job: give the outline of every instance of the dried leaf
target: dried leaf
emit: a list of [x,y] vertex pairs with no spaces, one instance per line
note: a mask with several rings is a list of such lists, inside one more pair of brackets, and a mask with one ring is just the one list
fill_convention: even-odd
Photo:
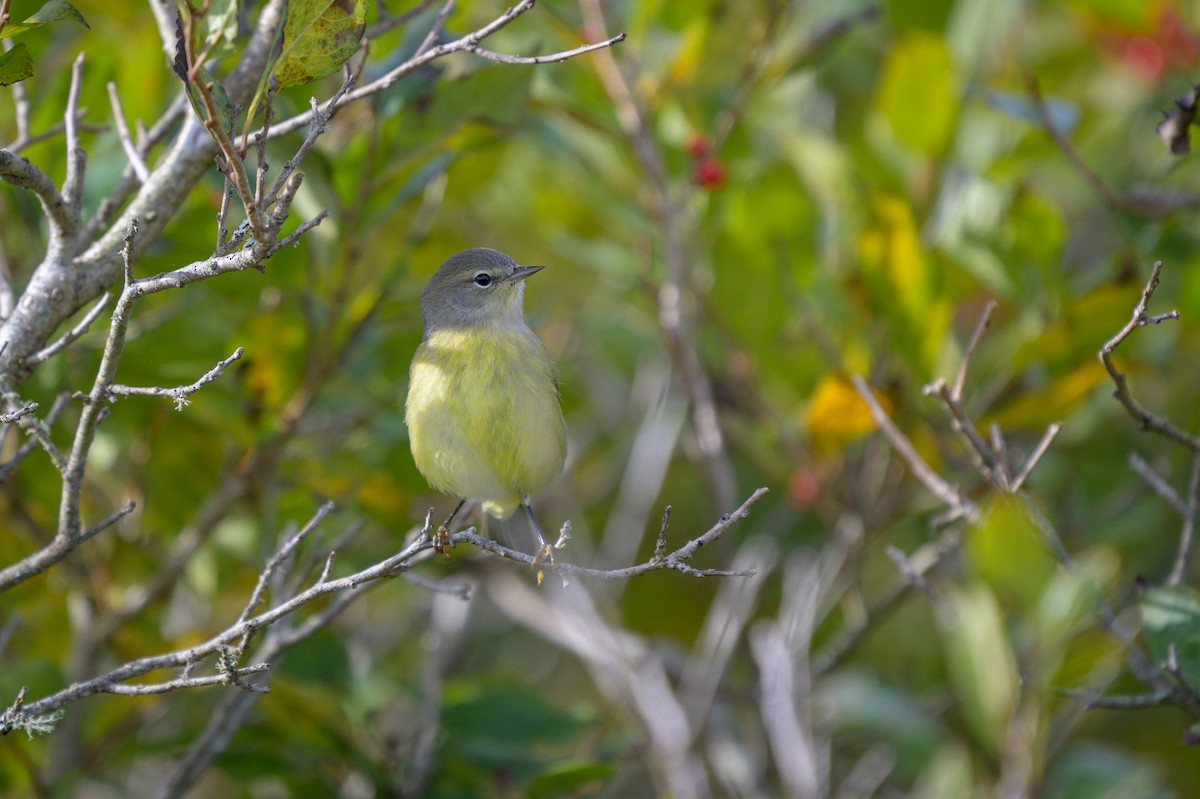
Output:
[[283,48],[274,72],[282,87],[286,87],[313,81],[336,72],[359,48],[365,22],[366,0],[295,0],[291,3],[284,29]]

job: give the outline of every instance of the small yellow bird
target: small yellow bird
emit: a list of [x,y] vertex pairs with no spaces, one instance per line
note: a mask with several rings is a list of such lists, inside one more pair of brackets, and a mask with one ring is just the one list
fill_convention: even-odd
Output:
[[505,254],[494,249],[478,248],[461,251],[447,259],[431,278],[421,297],[423,339],[412,360],[406,410],[411,449],[417,468],[433,488],[462,500],[438,531],[434,547],[448,558],[449,526],[467,501],[479,502],[488,514],[504,520],[522,505],[541,545],[537,558],[551,556],[528,500],[562,473],[566,452],[565,431],[554,362],[541,341],[525,324],[522,309],[525,279],[541,270],[542,266],[520,266]]

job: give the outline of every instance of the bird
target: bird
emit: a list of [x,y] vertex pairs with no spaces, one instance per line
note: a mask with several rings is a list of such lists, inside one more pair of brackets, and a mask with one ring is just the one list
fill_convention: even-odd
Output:
[[509,255],[491,248],[469,248],[447,258],[431,277],[420,299],[423,336],[411,362],[405,413],[412,455],[418,470],[433,489],[461,500],[433,537],[434,548],[449,560],[450,526],[467,502],[479,503],[488,515],[505,520],[522,507],[540,545],[533,566],[546,557],[554,564],[553,549],[547,545],[529,501],[562,473],[566,455],[566,425],[562,411],[555,363],[542,341],[526,324],[523,314],[524,281],[545,267],[518,265]]

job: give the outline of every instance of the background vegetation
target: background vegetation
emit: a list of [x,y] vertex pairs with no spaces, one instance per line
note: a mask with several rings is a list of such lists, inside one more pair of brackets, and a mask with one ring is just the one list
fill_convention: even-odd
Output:
[[[485,42],[489,50],[526,55],[566,50],[624,32],[624,42],[556,64],[502,64],[462,51],[423,65],[383,91],[342,107],[307,156],[286,233],[324,209],[328,217],[264,264],[144,298],[133,307],[119,384],[187,386],[240,346],[246,353],[181,409],[168,397],[115,398],[94,437],[81,502],[92,525],[133,500],[137,507],[42,574],[9,586],[0,605],[0,704],[37,700],[135,659],[197,645],[236,622],[277,545],[333,502],[260,609],[315,581],[332,547],[335,578],[386,559],[414,540],[429,506],[444,515],[453,501],[430,492],[410,460],[402,411],[408,361],[420,337],[418,294],[440,261],[465,246],[491,246],[547,268],[527,287],[527,315],[557,360],[571,441],[567,473],[537,504],[545,527],[575,526],[561,560],[608,570],[648,561],[668,504],[672,548],[698,536],[764,486],[771,491],[690,565],[756,574],[703,580],[667,569],[616,582],[550,575],[539,590],[530,569],[462,544],[449,564],[423,550],[408,573],[302,608],[289,630],[326,611],[328,625],[287,640],[260,631],[247,654],[270,652],[271,670],[238,678],[270,693],[217,684],[143,696],[91,695],[69,703],[54,732],[0,742],[0,792],[16,796],[291,796],[1188,797],[1200,783],[1190,732],[1200,710],[1200,607],[1189,549],[1198,505],[1200,299],[1194,158],[1170,153],[1154,126],[1191,85],[1200,56],[1200,7],[1187,1],[922,2],[542,2]],[[128,169],[105,84],[115,83],[127,122],[158,120],[181,92],[150,5],[78,0],[81,16],[23,34],[35,74],[0,94],[0,142],[17,141],[23,101],[35,136],[62,124],[75,56],[82,52],[80,145],[89,153],[81,203],[87,221]],[[83,337],[30,370],[5,355],[9,413],[34,400],[56,446],[69,450],[109,336],[110,303]],[[447,9],[443,42],[474,31],[505,12],[500,2],[370,6],[360,86],[405,62]],[[17,563],[59,531],[62,478],[39,448],[0,473],[0,564]],[[141,243],[133,273],[148,277],[211,256],[225,181],[214,165]],[[0,268],[20,300],[48,249],[48,220],[34,193],[8,183],[0,193]],[[1112,360],[1149,416],[1122,408],[1098,352],[1131,318],[1156,259],[1164,265],[1148,314],[1178,310],[1180,319],[1132,331]],[[244,3],[207,68],[224,81],[268,4]],[[338,91],[339,75],[278,91],[272,113],[283,120]],[[68,164],[59,133],[27,143],[19,152],[61,186]],[[304,138],[303,128],[269,143],[272,178]],[[854,377],[862,376],[896,429],[883,433]],[[16,457],[28,437],[9,424],[0,464]],[[529,552],[527,531],[490,529],[504,543]],[[989,320],[957,391],[973,332],[988,313]],[[41,3],[12,0],[11,20],[25,20]],[[1050,425],[1062,427],[1022,474]],[[229,5],[215,2],[198,24],[210,25]],[[211,657],[188,676],[218,674]],[[178,669],[130,681],[171,681]]]

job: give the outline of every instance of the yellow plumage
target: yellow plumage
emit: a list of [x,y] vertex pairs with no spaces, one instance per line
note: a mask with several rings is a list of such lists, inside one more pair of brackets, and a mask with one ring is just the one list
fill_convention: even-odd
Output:
[[432,487],[444,493],[482,503],[486,512],[499,518],[507,518],[526,496],[537,493],[560,474],[565,458],[565,431],[554,374],[554,364],[541,341],[523,325],[494,325],[435,331],[419,346],[412,363],[406,415],[415,465]]
[[[565,424],[561,410],[553,361],[539,338],[525,325],[522,314],[524,280],[542,267],[521,267],[499,251],[481,248],[463,251],[449,258],[433,276],[422,297],[423,340],[412,361],[406,411],[411,450],[418,469],[434,489],[481,504],[487,513],[505,519],[518,507],[560,475],[566,457]],[[530,517],[540,540],[541,536],[530,510]]]

